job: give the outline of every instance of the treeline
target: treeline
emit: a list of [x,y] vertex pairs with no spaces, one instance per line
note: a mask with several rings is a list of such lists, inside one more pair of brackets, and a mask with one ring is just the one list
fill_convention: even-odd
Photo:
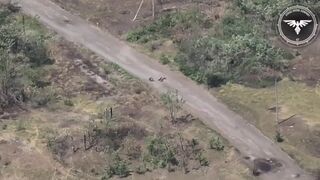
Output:
[[1,5],[0,10],[0,110],[6,108],[10,107],[13,105],[20,105],[28,100],[37,94],[36,88],[45,87],[48,82],[43,82],[44,72],[41,66],[52,63],[52,61],[48,55],[48,51],[46,47],[46,40],[47,38],[43,32],[39,29],[40,25],[35,20],[25,17],[18,12],[16,12],[17,9],[12,10],[12,5]]
[[[266,86],[272,83],[276,76],[279,80],[288,67],[290,58],[291,59],[295,56],[281,49],[274,46],[269,42],[268,38],[274,34],[275,30],[272,24],[278,14],[286,7],[291,4],[298,3],[297,1],[285,0],[235,0],[233,4],[218,24],[213,26],[210,19],[199,11],[178,11],[162,16],[152,24],[129,33],[127,39],[132,42],[146,43],[163,38],[169,38],[174,40],[179,50],[178,55],[172,59],[183,73],[199,83],[204,83],[211,87],[216,87],[229,81],[250,85],[259,86]],[[303,1],[304,4],[311,5],[315,8],[319,7],[320,3],[316,1]],[[170,61],[162,58],[161,61],[167,63]]]

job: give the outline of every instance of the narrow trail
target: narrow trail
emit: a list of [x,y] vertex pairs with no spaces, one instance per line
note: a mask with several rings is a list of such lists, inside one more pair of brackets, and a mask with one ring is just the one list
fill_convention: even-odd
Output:
[[[136,51],[123,42],[109,34],[98,29],[79,17],[71,14],[48,0],[20,0],[23,12],[29,15],[38,17],[41,22],[61,36],[72,42],[80,44],[108,60],[119,65],[129,73],[141,79],[160,92],[164,92],[170,89],[177,89],[186,101],[186,109],[199,118],[207,125],[216,130],[229,140],[231,144],[237,148],[244,156],[250,157],[247,163],[252,164],[253,160],[257,158],[270,159],[275,159],[283,165],[278,169],[261,175],[260,179],[277,180],[284,180],[295,179],[312,180],[312,177],[304,171],[285,153],[274,143],[260,132],[260,131],[241,117],[229,109],[215,98],[204,88],[190,80],[180,73],[171,71],[167,67],[160,64],[156,61]],[[148,81],[149,77],[156,79],[162,76],[168,77],[163,83],[157,81],[153,82]]]

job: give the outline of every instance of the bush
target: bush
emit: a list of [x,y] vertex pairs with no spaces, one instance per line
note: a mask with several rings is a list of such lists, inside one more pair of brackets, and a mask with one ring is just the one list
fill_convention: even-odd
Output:
[[38,67],[42,65],[51,64],[53,63],[53,60],[49,58],[48,53],[48,51],[45,44],[45,40],[44,36],[40,36],[36,38],[31,38],[26,40],[23,45],[23,51],[25,55],[29,60],[32,66]]
[[289,57],[288,53],[280,49],[270,45],[268,41],[257,35],[253,34],[247,34],[243,36],[239,35],[233,36],[229,39],[219,39],[213,36],[201,37],[202,38],[192,40],[191,43],[185,43],[180,46],[181,53],[175,58],[175,60],[179,66],[181,71],[192,79],[200,83],[206,83],[210,86],[214,87],[231,80],[242,82],[242,77],[249,76],[258,76],[262,81],[264,78],[265,72],[269,72],[269,69],[284,70],[288,67],[288,62],[285,58]]
[[53,102],[57,100],[57,95],[56,90],[49,86],[49,87],[34,89],[31,95],[31,100],[34,107],[39,107],[48,105],[51,102]]
[[143,165],[138,166],[135,171],[136,173],[141,174],[145,174],[148,170],[145,164],[141,164]]
[[209,144],[210,149],[214,149],[218,151],[222,151],[224,150],[224,146],[222,142],[219,137],[214,137],[210,139]]
[[209,166],[209,160],[208,162],[207,158],[205,158],[201,152],[197,155],[197,160],[198,160],[201,166]]
[[155,166],[163,168],[167,166],[169,163],[175,165],[178,163],[173,151],[169,146],[167,141],[163,138],[158,137],[154,137],[148,142],[147,146],[148,154],[147,161],[151,162]]
[[215,73],[217,74],[207,74],[206,77],[206,84],[210,87],[218,87],[223,84],[224,84],[228,81],[227,77],[224,76],[226,75]]
[[68,153],[68,152],[71,148],[72,144],[72,140],[71,136],[65,135],[63,135],[59,136],[58,134],[54,133],[55,134],[51,134],[47,135],[47,146],[48,150],[50,150],[56,159],[62,162],[63,162],[65,157]]
[[242,35],[242,36],[246,34],[251,33],[254,25],[245,17],[237,17],[234,15],[230,15],[223,18],[222,23],[223,36],[226,38],[230,38],[234,35]]
[[171,62],[169,58],[170,58],[168,55],[162,54],[160,58],[160,62],[164,65],[169,64]]
[[[22,25],[19,21],[19,15],[1,7],[0,10],[0,79],[0,107],[6,107],[23,102],[29,98],[25,92],[26,91],[35,87],[39,87],[43,88],[51,83],[41,80],[45,73],[36,67],[52,62],[48,57],[45,40],[44,36],[40,33],[39,29],[34,29],[26,25],[26,34],[22,33]],[[37,105],[45,104],[51,98],[44,98],[45,93],[40,91],[36,93],[32,92],[32,95],[36,96],[35,100]],[[29,37],[29,32],[33,32],[33,35]]]
[[261,18],[262,20],[271,21],[285,8],[292,4],[292,1],[290,0],[257,0],[259,1],[253,0],[236,0],[236,5],[241,9],[243,13],[248,14],[255,14]]
[[64,103],[66,106],[70,106],[70,107],[74,106],[74,104],[71,99],[66,99],[65,101],[64,99]]
[[277,142],[279,143],[284,142],[284,138],[283,137],[278,130],[276,133],[276,136],[275,137]]
[[112,165],[111,164],[107,170],[107,173],[108,177],[112,177],[112,176],[116,175],[120,177],[126,177],[130,175],[130,173],[127,162],[123,160],[117,155],[114,156],[116,157],[114,157]]

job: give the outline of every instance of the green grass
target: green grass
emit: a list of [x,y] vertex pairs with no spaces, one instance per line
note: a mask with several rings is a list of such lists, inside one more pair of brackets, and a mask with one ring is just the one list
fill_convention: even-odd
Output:
[[[279,85],[279,104],[285,107],[286,110],[285,115],[296,114],[303,116],[306,121],[309,125],[313,125],[320,124],[320,111],[317,110],[320,106],[320,95],[316,93],[316,89],[309,87],[301,83],[295,82],[286,79],[281,81]],[[275,102],[274,89],[270,88],[256,89],[233,84],[229,84],[222,87],[220,91],[220,96],[228,101],[228,100],[232,100],[244,105],[248,106],[254,110],[259,112],[259,114],[263,112],[267,113],[266,109],[273,106]]]
[[[302,123],[307,125],[308,129],[304,128],[298,132],[292,132],[284,136],[285,141],[279,145],[296,160],[303,167],[311,172],[313,172],[320,168],[320,158],[315,157],[315,155],[310,152],[311,147],[316,149],[316,144],[300,143],[304,141],[313,141],[318,142],[320,138],[314,135],[314,131],[320,131],[320,111],[318,110],[320,107],[320,95],[318,94],[316,89],[307,86],[301,83],[295,82],[285,79],[279,83],[279,104],[281,108],[280,113],[280,119],[284,119],[289,117],[294,114],[297,114],[301,119]],[[275,96],[273,88],[256,89],[234,84],[227,84],[219,90],[218,96],[225,102],[235,111],[242,115],[250,121],[271,139],[275,139],[276,129],[275,124],[275,113],[269,112],[267,108],[274,107],[275,103]]]

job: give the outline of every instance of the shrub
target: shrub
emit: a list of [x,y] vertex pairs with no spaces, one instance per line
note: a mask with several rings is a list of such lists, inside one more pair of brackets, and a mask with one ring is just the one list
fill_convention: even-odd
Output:
[[285,8],[289,6],[293,2],[290,0],[257,0],[259,1],[253,0],[236,0],[236,5],[246,14],[255,14],[259,16],[262,20],[271,21]]
[[244,35],[252,32],[252,23],[245,17],[237,17],[234,15],[230,15],[225,17],[224,17],[222,21],[222,25],[223,35],[225,38],[229,38],[233,36],[234,35]]
[[177,164],[177,160],[174,154],[173,149],[170,148],[167,141],[163,138],[158,137],[154,137],[148,142],[147,147],[149,157],[146,159],[156,166],[159,167],[163,168],[167,166],[168,164],[169,163],[175,165]]
[[201,152],[197,155],[197,160],[198,160],[201,166],[209,166],[209,162],[206,157],[205,158]]
[[160,62],[164,65],[169,64],[171,62],[169,58],[170,58],[168,55],[162,54],[160,58]]
[[112,73],[112,67],[108,65],[104,64],[99,65],[102,67],[104,74],[108,75]]
[[218,151],[222,151],[224,150],[224,146],[222,142],[219,137],[214,137],[210,139],[209,144],[210,149],[214,149]]
[[49,87],[34,89],[31,95],[31,100],[34,107],[39,107],[48,105],[51,102],[53,102],[57,100],[57,95],[56,90],[49,86]]
[[145,174],[148,170],[145,164],[141,164],[143,165],[140,165],[136,168],[135,172],[139,174]]
[[25,55],[29,60],[32,66],[38,67],[42,65],[51,64],[53,63],[53,60],[49,58],[48,51],[46,47],[45,41],[45,37],[41,35],[39,37],[35,38],[30,38],[25,41],[23,45],[23,51]]
[[113,159],[113,163],[108,167],[107,172],[108,177],[112,177],[112,176],[116,175],[120,177],[126,177],[130,175],[130,173],[127,162],[123,160],[117,155],[115,155],[115,157]]
[[48,150],[50,150],[56,159],[62,162],[64,161],[64,159],[68,152],[71,148],[72,144],[72,140],[71,136],[65,135],[52,134],[48,134],[50,135],[47,135],[47,146]]
[[[0,7],[0,81],[0,107],[7,107],[10,105],[19,104],[28,100],[28,98],[25,92],[30,88],[37,87],[43,88],[51,83],[41,80],[45,72],[33,67],[38,67],[49,62],[53,62],[49,58],[46,47],[45,39],[38,29],[33,29],[26,25],[27,31],[25,32],[33,32],[33,35],[29,37],[28,33],[24,34],[22,30],[21,22],[19,22],[19,15],[15,16],[16,14]],[[41,93],[46,94],[41,92],[34,93],[30,93],[36,96],[37,105],[46,104],[47,98],[41,98]]]
[[279,143],[284,142],[284,138],[283,137],[279,131],[278,132],[277,130],[276,135],[275,137],[277,142]]
[[224,75],[220,73],[215,73],[217,74],[207,74],[206,77],[206,84],[210,87],[218,87],[222,84],[225,84],[228,80],[228,78]]
[[198,82],[207,84],[214,87],[226,82],[229,80],[233,80],[238,82],[242,81],[242,77],[253,75],[258,76],[262,81],[265,77],[264,76],[269,69],[284,70],[288,67],[288,62],[285,58],[289,57],[288,53],[276,47],[269,45],[268,41],[257,35],[253,34],[247,34],[243,36],[239,35],[233,36],[229,39],[219,39],[213,36],[201,37],[202,38],[192,40],[191,43],[187,43],[180,46],[181,53],[175,58],[175,60],[179,66],[181,71],[192,79]]
[[65,98],[64,103],[66,106],[70,106],[70,107],[74,106],[74,104],[72,100],[70,99],[66,99]]

